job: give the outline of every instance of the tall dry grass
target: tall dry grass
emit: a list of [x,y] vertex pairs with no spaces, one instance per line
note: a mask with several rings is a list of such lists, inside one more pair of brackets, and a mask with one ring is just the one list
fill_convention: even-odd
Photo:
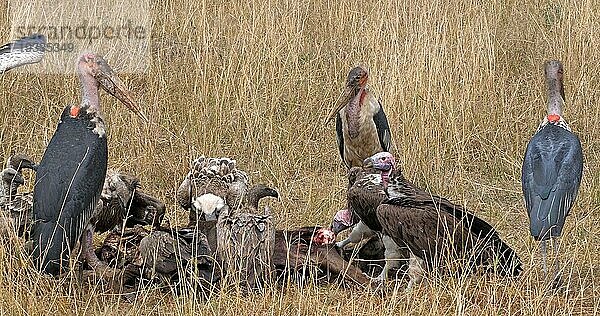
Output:
[[[152,4],[152,50],[148,75],[125,78],[141,101],[151,123],[145,126],[113,99],[102,95],[103,109],[108,126],[111,167],[138,174],[145,189],[167,202],[170,223],[182,221],[185,215],[177,210],[174,194],[191,158],[201,155],[234,157],[255,182],[270,184],[280,190],[282,201],[273,205],[278,228],[329,223],[331,216],[344,205],[345,177],[336,148],[333,124],[323,124],[324,118],[342,89],[347,71],[356,64],[367,65],[371,71],[371,88],[381,99],[391,124],[394,147],[407,177],[423,187],[461,203],[496,226],[504,239],[517,250],[526,265],[523,277],[513,280],[491,277],[449,278],[435,279],[406,294],[403,281],[383,295],[377,292],[326,287],[289,288],[246,297],[227,292],[202,302],[189,295],[175,296],[157,291],[142,292],[132,304],[100,287],[84,292],[74,282],[49,280],[35,275],[10,251],[0,250],[0,314],[106,314],[133,315],[154,313],[175,314],[395,314],[438,315],[442,314],[531,315],[598,314],[600,310],[598,281],[600,201],[598,162],[600,129],[600,52],[599,47],[600,5],[594,1],[440,1],[312,1],[308,0],[162,1]],[[562,255],[567,291],[551,295],[540,276],[536,245],[530,240],[520,186],[520,168],[525,146],[545,113],[545,91],[542,62],[550,58],[564,61],[567,102],[564,115],[583,143],[585,158],[584,176],[576,204],[563,234]],[[7,74],[0,79],[0,158],[15,152],[27,152],[40,159],[65,105],[79,100],[79,86],[75,76]],[[8,16],[5,4],[0,4],[1,16]],[[7,40],[7,31],[0,31],[0,38]]]

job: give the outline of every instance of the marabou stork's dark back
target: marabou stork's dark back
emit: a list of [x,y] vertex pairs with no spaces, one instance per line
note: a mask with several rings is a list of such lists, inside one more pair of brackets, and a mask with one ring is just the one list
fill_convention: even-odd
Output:
[[91,237],[89,221],[98,201],[106,175],[108,154],[107,139],[99,101],[99,86],[121,101],[131,110],[145,119],[128,90],[102,57],[92,53],[83,53],[77,61],[77,69],[82,88],[82,100],[80,104],[68,106],[63,110],[56,130],[46,149],[37,171],[33,205],[34,219],[31,235],[33,246],[33,262],[40,271],[56,275],[68,268],[69,255],[84,230],[87,238],[82,239],[82,249],[87,239]]
[[[547,61],[545,65],[545,73],[548,89],[548,96],[547,115],[530,141],[526,150],[522,170],[522,187],[530,223],[530,232],[534,239],[541,241],[541,251],[543,258],[543,269],[547,274],[546,253],[546,241],[552,238],[556,250],[558,250],[558,240],[553,239],[560,237],[567,217],[575,201],[582,177],[583,163],[582,147],[578,137],[571,130],[562,116],[562,110],[565,100],[563,81],[563,67],[560,61]],[[555,262],[555,281],[559,282],[559,271],[558,258]]]
[[46,42],[46,37],[38,33],[30,36],[24,37],[11,43],[6,44],[0,47],[0,73],[4,73],[4,72],[19,66],[40,62],[44,54],[44,45]]

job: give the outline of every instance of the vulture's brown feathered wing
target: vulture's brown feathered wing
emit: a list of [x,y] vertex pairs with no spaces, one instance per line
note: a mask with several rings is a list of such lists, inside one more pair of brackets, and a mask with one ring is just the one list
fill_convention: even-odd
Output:
[[381,231],[381,226],[376,215],[376,210],[380,203],[387,198],[380,175],[378,172],[358,167],[354,167],[349,171],[348,206],[350,210],[365,224],[372,230],[377,231]]
[[141,191],[138,177],[110,169],[107,172],[101,195],[92,217],[91,223],[95,224],[95,231],[100,233],[108,231],[118,225],[125,223],[128,227],[132,227],[137,224],[142,225],[151,225],[159,226],[166,209],[165,205],[159,200]]
[[273,275],[272,258],[274,250],[275,228],[270,215],[259,215],[247,213],[232,214],[234,215],[222,214],[217,223],[217,253],[220,259],[223,260],[227,276],[235,283],[239,283],[242,288],[250,290],[263,288],[267,284],[271,282]]
[[377,217],[382,226],[382,233],[391,237],[399,245],[406,244],[414,254],[425,261],[429,267],[444,267],[459,259],[461,269],[471,271],[477,266],[484,265],[503,275],[518,275],[522,270],[520,260],[515,252],[501,240],[499,235],[491,225],[466,210],[462,206],[454,204],[443,198],[431,194],[419,189],[399,175],[392,179],[388,187],[388,192],[391,198],[380,205],[377,210]]

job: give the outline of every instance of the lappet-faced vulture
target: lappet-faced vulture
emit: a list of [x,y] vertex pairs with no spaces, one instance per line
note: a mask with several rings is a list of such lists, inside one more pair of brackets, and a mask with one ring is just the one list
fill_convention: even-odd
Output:
[[[383,202],[376,210],[376,217],[381,227],[382,234],[390,237],[398,245],[405,245],[410,249],[411,255],[408,273],[410,278],[409,287],[421,281],[425,269],[438,269],[454,271],[471,272],[482,266],[488,271],[496,272],[502,275],[518,275],[522,270],[520,260],[515,251],[502,241],[499,235],[491,225],[469,212],[465,208],[417,187],[404,178],[400,169],[396,166],[394,157],[390,153],[381,152],[365,160],[365,166],[379,171],[389,199]],[[457,262],[461,264],[457,267],[452,265]]]

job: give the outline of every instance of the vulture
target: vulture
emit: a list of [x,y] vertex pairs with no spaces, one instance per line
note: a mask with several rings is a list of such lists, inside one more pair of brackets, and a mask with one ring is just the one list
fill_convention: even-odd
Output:
[[121,101],[132,111],[147,121],[129,91],[102,57],[93,53],[84,53],[77,59],[77,70],[81,84],[82,98],[80,103],[67,106],[62,113],[56,129],[45,151],[36,173],[36,182],[33,195],[33,219],[31,234],[33,246],[32,255],[35,266],[41,272],[53,275],[58,275],[68,269],[70,255],[79,239],[85,256],[94,255],[91,245],[93,229],[90,221],[101,194],[107,170],[108,156],[107,136],[100,106],[99,86]]
[[[437,269],[470,272],[474,271],[477,267],[484,266],[486,270],[512,276],[519,275],[522,269],[520,260],[515,251],[502,241],[499,235],[492,226],[460,206],[452,203],[446,199],[432,194],[417,187],[404,178],[400,169],[396,167],[395,160],[391,153],[384,152],[373,155],[364,162],[365,168],[371,168],[380,172],[388,198],[377,207],[373,223],[379,224],[381,233],[394,241],[396,245],[406,245],[410,251],[410,256],[408,272],[410,280],[409,287],[420,282],[426,269]],[[350,203],[354,203],[355,197],[349,196]],[[457,262],[462,263],[460,267],[451,266]]]
[[385,248],[385,264],[379,275],[376,279],[382,281],[386,279],[391,269],[399,267],[402,259],[406,259],[409,255],[405,248],[398,245],[388,236],[384,235],[378,237],[377,232],[381,232],[382,228],[376,216],[376,211],[379,206],[387,197],[381,173],[377,170],[370,168],[353,167],[349,172],[348,209],[339,211],[334,218],[332,225],[332,229],[336,234],[358,222],[351,232],[347,239],[336,244],[342,251],[346,245],[350,243],[356,244],[365,239],[380,239]]
[[[152,225],[159,228],[166,209],[165,204],[156,198],[144,192],[140,188],[139,179],[135,176],[117,171],[112,169],[108,169],[106,175],[100,198],[92,214],[90,222],[95,232],[104,233],[116,227],[117,232],[121,232],[123,227],[133,227],[136,225]],[[90,252],[86,259],[87,263],[93,267],[97,267],[102,264],[90,248]]]
[[30,193],[26,193],[18,194],[18,187],[24,184],[24,179],[22,173],[23,169],[35,170],[37,166],[31,158],[23,154],[16,154],[8,158],[6,168],[1,172],[2,182],[2,193],[0,197],[0,208],[2,211],[3,222],[5,219],[5,224],[3,228],[8,234],[23,237],[27,234],[32,221],[32,197]]
[[223,202],[219,203],[224,207],[217,210],[219,212],[216,225],[217,253],[218,258],[223,262],[224,270],[230,280],[239,285],[242,290],[249,290],[260,289],[272,281],[273,266],[272,259],[275,241],[275,229],[269,210],[267,206],[262,214],[258,214],[258,202],[265,197],[279,197],[277,191],[260,184],[252,187],[242,199],[238,208],[232,210]]
[[[189,212],[189,221],[188,226],[193,226],[200,220],[217,220],[218,214],[210,211],[199,209],[198,205],[206,205],[205,201],[197,201],[198,198],[206,194],[211,194],[222,199],[224,204],[228,205],[229,209],[237,209],[242,202],[243,196],[247,193],[249,180],[247,174],[243,171],[237,169],[237,165],[235,160],[228,158],[207,158],[203,156],[191,162],[191,169],[186,176],[180,185],[177,192],[177,199],[178,203],[181,207]],[[213,214],[210,217],[207,213]]]
[[583,164],[583,157],[582,146],[578,137],[572,131],[563,117],[562,109],[565,102],[565,98],[563,82],[563,67],[560,61],[553,60],[545,62],[545,73],[548,90],[547,114],[528,144],[526,150],[522,168],[522,189],[530,225],[530,233],[536,241],[540,241],[540,250],[543,260],[543,272],[548,275],[547,260],[547,241],[552,240],[555,252],[554,272],[553,281],[555,286],[561,285],[558,255],[559,245],[558,237],[560,237],[567,217],[575,201],[582,178]]
[[38,63],[42,60],[45,50],[46,39],[44,35],[38,34],[33,34],[33,35],[21,38],[13,42],[0,46],[0,73],[3,73],[11,69],[28,64]]
[[151,232],[140,241],[139,250],[143,264],[144,275],[150,279],[158,278],[162,284],[181,289],[198,288],[202,290],[212,290],[214,284],[220,280],[220,271],[214,257],[214,250],[210,248],[206,235],[194,227],[187,228],[161,228]]

